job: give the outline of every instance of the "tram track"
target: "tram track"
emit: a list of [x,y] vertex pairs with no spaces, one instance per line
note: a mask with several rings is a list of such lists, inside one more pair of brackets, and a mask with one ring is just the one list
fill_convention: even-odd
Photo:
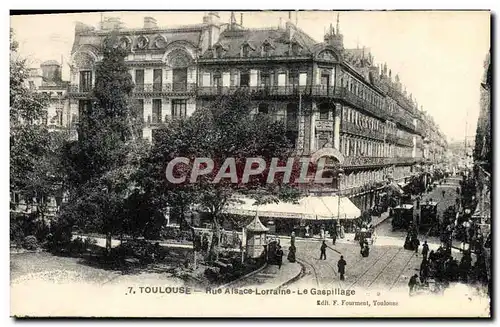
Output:
[[[316,282],[316,286],[319,287],[319,280],[317,271],[314,265],[306,260],[299,258],[297,258],[297,262],[303,266],[305,269],[305,265],[310,266],[313,274],[314,279]],[[304,273],[292,283],[292,284],[297,282],[304,278],[307,274],[306,268],[305,270],[304,268]]]
[[407,261],[403,268],[402,268],[397,276],[398,276],[395,280],[391,285],[389,289],[389,291],[393,289],[393,288],[396,284],[400,278],[402,274],[408,266],[412,259],[415,255],[413,252],[412,254]]
[[387,262],[385,266],[376,276],[370,283],[367,288],[370,288],[371,286],[379,277],[388,267],[391,262],[400,254],[403,249],[401,247],[394,255],[390,260],[391,261]]
[[384,257],[389,250],[388,250],[384,252],[366,269],[360,276],[359,275],[357,279],[351,284],[350,284],[348,288],[350,289],[360,280],[365,276],[368,271]]

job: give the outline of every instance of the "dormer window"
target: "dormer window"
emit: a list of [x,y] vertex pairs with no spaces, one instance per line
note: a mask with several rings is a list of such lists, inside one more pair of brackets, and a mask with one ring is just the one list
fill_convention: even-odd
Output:
[[266,39],[262,45],[262,56],[270,56],[273,48],[272,44],[267,40]]
[[291,54],[294,55],[299,55],[301,51],[301,46],[297,42],[293,42],[291,45]]
[[248,57],[250,53],[250,46],[248,44],[244,44],[242,47],[241,52],[242,57]]
[[215,57],[218,58],[222,58],[224,54],[225,50],[224,49],[221,45],[217,45],[215,48]]

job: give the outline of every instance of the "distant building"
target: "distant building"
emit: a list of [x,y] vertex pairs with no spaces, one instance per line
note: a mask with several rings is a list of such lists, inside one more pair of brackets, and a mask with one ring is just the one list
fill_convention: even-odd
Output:
[[39,68],[31,68],[29,71],[29,76],[27,80],[28,86],[32,91],[49,95],[50,99],[41,123],[48,126],[49,130],[70,130],[71,126],[71,118],[69,108],[68,93],[69,81],[63,81],[61,77],[61,64],[54,60],[50,60],[42,63]]

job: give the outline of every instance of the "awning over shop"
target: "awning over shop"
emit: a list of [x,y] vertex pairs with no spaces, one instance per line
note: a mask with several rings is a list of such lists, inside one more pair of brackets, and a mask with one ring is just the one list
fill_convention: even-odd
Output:
[[256,201],[253,199],[242,197],[238,198],[238,203],[231,203],[223,212],[237,215],[253,215],[257,214],[262,217],[297,218],[301,219],[312,220],[349,219],[355,219],[361,216],[360,210],[346,197],[328,196],[309,196],[301,199],[295,203],[289,203],[283,202],[258,205],[254,205]]

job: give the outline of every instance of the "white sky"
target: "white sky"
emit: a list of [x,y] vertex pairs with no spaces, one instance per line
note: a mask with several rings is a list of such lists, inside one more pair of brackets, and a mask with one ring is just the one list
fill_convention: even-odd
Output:
[[[340,26],[346,48],[354,48],[358,45],[370,48],[376,63],[387,63],[394,76],[398,73],[402,82],[427,112],[431,114],[449,140],[463,139],[467,124],[467,135],[474,135],[479,109],[480,85],[484,71],[483,63],[490,47],[490,12],[457,11],[453,12],[434,12],[414,11],[410,12],[350,11],[340,13]],[[65,64],[68,61],[74,37],[74,22],[79,21],[96,26],[102,17],[98,12],[87,14],[72,14],[17,16],[11,16],[11,26],[15,31],[21,53],[29,57],[35,66],[43,61],[52,59],[60,61],[63,56]],[[154,16],[160,26],[166,26],[198,23],[202,22],[203,12],[128,12],[114,13],[106,12],[104,17],[119,16],[128,27],[142,27],[144,16]],[[324,30],[331,23],[335,24],[337,12],[319,11],[308,11],[297,13],[298,26],[318,42],[323,40]],[[281,17],[284,23],[288,17],[288,12],[244,12],[243,25],[247,27],[265,27],[278,25]],[[229,22],[230,12],[221,12],[221,22]],[[68,78],[68,66],[64,64],[63,77]],[[240,12],[236,12],[236,19],[240,20]],[[292,19],[295,23],[296,13],[292,13]]]

